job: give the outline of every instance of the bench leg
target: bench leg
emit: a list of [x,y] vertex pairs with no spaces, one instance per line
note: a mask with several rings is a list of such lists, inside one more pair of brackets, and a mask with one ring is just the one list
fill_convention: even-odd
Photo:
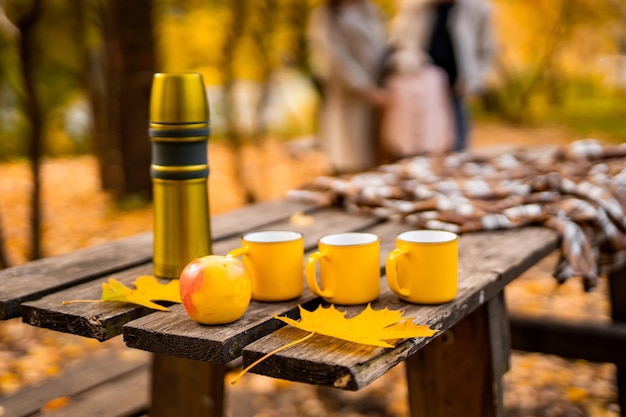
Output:
[[450,329],[439,336],[407,360],[407,377],[411,417],[446,417],[453,416],[476,417],[504,417],[502,378],[503,373],[508,371],[510,348],[508,324],[503,294],[501,293],[477,309]]
[[224,413],[224,379],[226,371],[225,365],[215,365],[204,362],[178,358],[165,355],[153,354],[152,371],[153,375],[151,393],[150,417],[222,417]]
[[[613,321],[618,322],[626,322],[626,291],[626,267],[608,274],[609,284],[609,293],[611,305],[611,313]],[[617,376],[618,402],[621,412],[621,416],[626,416],[626,367],[617,365]]]

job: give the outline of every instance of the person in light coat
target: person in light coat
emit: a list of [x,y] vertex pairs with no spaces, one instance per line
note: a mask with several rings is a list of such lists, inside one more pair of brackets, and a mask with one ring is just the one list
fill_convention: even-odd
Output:
[[377,149],[375,140],[377,125],[377,110],[385,105],[386,92],[377,85],[379,73],[387,44],[387,36],[384,16],[375,4],[364,0],[331,0],[312,11],[307,30],[307,37],[311,67],[314,76],[320,81],[322,93],[322,106],[320,114],[319,140],[320,144],[336,174],[350,173],[367,170],[377,164]]
[[390,27],[390,42],[397,47],[409,48],[429,54],[434,64],[442,68],[447,72],[455,120],[455,150],[461,151],[468,147],[469,122],[464,101],[468,96],[480,94],[484,87],[487,75],[491,68],[496,46],[492,18],[492,4],[485,0],[403,0]]

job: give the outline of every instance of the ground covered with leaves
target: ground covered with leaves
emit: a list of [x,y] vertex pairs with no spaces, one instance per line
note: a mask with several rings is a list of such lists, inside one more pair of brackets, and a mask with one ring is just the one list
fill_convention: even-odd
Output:
[[[152,209],[149,205],[129,204],[124,208],[115,205],[107,195],[99,190],[97,163],[91,156],[46,160],[43,167],[44,251],[48,256],[67,252],[152,229]],[[597,364],[532,353],[513,352],[510,371],[505,376],[505,406],[510,417],[618,417],[620,408],[616,405],[615,368],[610,364]],[[227,412],[234,417],[259,417],[322,416],[345,417],[374,416],[400,417],[408,415],[407,391],[402,364],[360,392],[345,392],[276,380],[248,373],[237,385],[227,387]],[[24,325],[17,319],[0,322],[0,396],[37,383],[61,372],[63,368],[109,348],[130,359],[144,357],[146,353],[124,347],[120,337],[104,343]],[[605,281],[593,293],[585,293],[579,280],[571,280],[559,286],[550,275],[557,255],[548,258],[506,288],[506,299],[511,312],[535,316],[547,315],[572,320],[594,320],[601,322],[609,320],[609,306]],[[323,157],[304,140],[286,144],[271,140],[243,148],[243,179],[258,201],[282,197],[284,192],[330,170]],[[10,262],[15,266],[28,260],[29,213],[29,193],[32,186],[26,161],[0,163],[0,220]],[[211,143],[209,156],[211,167],[210,188],[211,212],[217,214],[245,204],[245,193],[237,179],[233,153],[223,144]],[[565,143],[582,138],[560,129],[515,129],[495,124],[478,124],[474,129],[472,143],[474,148],[527,146]]]

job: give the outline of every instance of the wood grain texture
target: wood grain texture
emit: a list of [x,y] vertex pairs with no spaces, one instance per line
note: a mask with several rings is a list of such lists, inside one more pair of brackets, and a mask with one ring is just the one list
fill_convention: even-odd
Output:
[[[169,312],[158,312],[134,306],[111,303],[62,305],[61,301],[84,298],[95,299],[100,297],[102,274],[85,283],[24,303],[24,321],[35,325],[105,340],[123,332],[127,346],[157,353],[162,358],[159,369],[154,374],[154,394],[161,398],[161,393],[170,382],[185,378],[190,382],[202,377],[201,368],[192,364],[202,363],[213,376],[200,382],[197,398],[217,390],[217,373],[225,364],[242,355],[245,366],[269,352],[307,334],[273,318],[274,314],[298,318],[300,304],[312,311],[321,301],[307,291],[298,299],[282,303],[253,303],[241,319],[227,326],[204,326],[191,321],[181,305],[172,305]],[[522,229],[465,234],[460,239],[459,290],[455,299],[449,303],[431,306],[406,304],[388,289],[385,278],[381,278],[381,297],[372,305],[376,310],[386,307],[402,311],[417,323],[426,324],[441,330],[448,330],[474,311],[492,300],[499,300],[506,285],[557,247],[560,240],[555,232],[544,228],[531,227]],[[363,388],[399,363],[406,360],[431,342],[433,338],[402,339],[393,350],[366,346],[317,335],[305,342],[276,354],[255,367],[252,372],[284,379],[351,390]],[[320,237],[326,234],[349,231],[369,231],[381,237],[380,267],[382,271],[387,254],[395,247],[395,235],[412,228],[406,224],[347,213],[343,210],[278,202],[248,207],[215,218],[213,222],[213,253],[223,254],[240,245],[240,235],[249,230],[295,230],[304,233],[306,251],[314,250]],[[114,277],[128,284],[141,274],[151,274],[150,261],[119,271]],[[503,362],[508,345],[486,342],[487,351],[500,350],[498,368],[492,367],[489,374],[494,381],[506,366]],[[295,211],[307,211],[313,222],[307,226],[290,223],[289,218]],[[364,306],[342,307],[351,316],[361,312]],[[503,326],[488,323],[486,334],[501,331]],[[184,401],[185,394],[178,392],[172,401]],[[502,309],[491,308],[489,313],[496,318]]]
[[[146,264],[60,291],[22,305],[23,322],[36,326],[93,338],[103,341],[122,333],[122,326],[129,321],[153,313],[154,310],[123,303],[107,303],[93,304],[81,303],[62,305],[63,301],[86,299],[95,300],[101,298],[101,286],[110,276],[130,286],[139,275],[152,275],[152,264]],[[367,216],[353,216],[328,210],[318,210],[312,214],[313,223],[308,228],[290,224],[288,218],[265,225],[266,217],[254,217],[250,211],[246,216],[246,225],[254,225],[254,230],[271,229],[301,231],[305,236],[305,248],[310,249],[315,247],[319,238],[330,230],[356,230],[376,224],[377,220]],[[213,244],[213,253],[224,254],[240,245],[240,239],[237,235],[226,238],[221,238]],[[264,315],[268,311],[260,310]],[[272,319],[270,314],[266,321]],[[282,214],[288,215],[289,211]]]
[[[101,299],[102,283],[108,280],[103,278],[93,282],[88,282],[69,289],[53,293],[38,300],[24,303],[22,307],[22,318],[23,322],[39,327],[96,339],[102,341],[121,334],[123,324],[135,318],[150,314],[153,310],[145,307],[119,302],[81,302],[64,305],[63,301],[82,300],[97,300]],[[134,280],[141,275],[150,275],[152,271],[151,264],[146,264],[117,273],[109,276],[131,287]]]
[[[21,314],[20,307],[22,303],[38,299],[48,294],[133,267],[150,262],[152,258],[152,232],[147,232],[127,238],[83,249],[67,254],[42,259],[0,271],[0,321],[16,317]],[[272,201],[244,207],[212,218],[212,233],[214,242],[239,235],[243,232],[263,225],[286,220],[295,212],[309,212],[315,210],[317,206],[307,203],[288,201]]]
[[[110,302],[96,304],[92,303],[78,303],[63,305],[63,301],[80,300],[95,300],[100,299],[102,290],[102,283],[108,281],[108,278],[114,278],[132,288],[132,282],[141,275],[152,275],[152,263],[146,264],[63,290],[51,294],[34,301],[23,303],[22,308],[22,320],[26,323],[36,326],[96,339],[103,341],[121,334],[123,325],[131,320],[153,313],[154,310],[130,304]],[[229,248],[235,248],[239,243],[239,239],[232,237],[214,244],[215,249],[225,251]]]
[[[307,341],[271,356],[253,368],[251,372],[284,379],[316,385],[326,385],[351,390],[361,389],[427,344],[431,340],[427,338],[409,339],[400,343],[393,349],[387,349],[367,346],[318,335],[316,335]],[[381,297],[371,305],[375,310],[387,307],[391,309],[404,311],[405,316],[414,318],[415,323],[426,324],[438,329],[447,329],[459,320],[473,307],[478,306],[478,299],[471,300],[461,292],[455,301],[444,306],[421,307],[409,305],[400,300],[384,286]],[[244,367],[276,349],[303,337],[308,333],[287,326],[244,348],[243,355]],[[362,311],[365,306],[339,306],[340,311],[347,311],[348,318]],[[495,278],[494,274],[484,273],[482,278],[486,280]]]
[[[319,239],[326,234],[343,232],[358,231],[369,228],[381,222],[381,220],[365,215],[353,215],[334,209],[319,209],[309,214],[311,223],[306,225],[300,225],[292,223],[288,218],[280,221],[276,221],[268,222],[265,217],[256,217],[256,226],[247,231],[274,230],[289,230],[299,232],[303,234],[304,244],[305,250],[310,250],[316,247]],[[214,245],[213,252],[216,254],[225,254],[230,250],[240,245],[240,239],[235,240],[228,240],[229,244],[223,245]],[[252,213],[248,217],[253,218]]]
[[411,417],[444,417],[453,416],[476,417],[495,417],[504,415],[502,408],[496,405],[497,400],[494,395],[494,377],[491,357],[489,315],[486,303],[476,309],[415,354],[407,359],[407,377]]
[[[459,290],[456,298],[450,303],[433,306],[408,304],[400,301],[383,282],[381,297],[372,305],[375,309],[385,307],[405,311],[405,316],[412,317],[416,323],[429,325],[440,330],[447,330],[476,308],[502,291],[506,284],[530,267],[538,260],[552,252],[559,240],[555,232],[541,228],[527,229],[464,235],[460,242],[459,277]],[[351,390],[361,389],[427,344],[431,339],[420,338],[403,340],[393,349],[365,348],[353,343],[329,339],[322,336],[315,336],[305,342],[285,350],[267,359],[252,369],[254,373],[317,385],[328,385]],[[302,337],[306,333],[290,328],[284,328],[244,348],[243,361],[246,366],[277,348]],[[386,224],[369,229],[385,236],[386,242],[397,226]],[[351,315],[362,311],[362,307],[341,307]]]
[[[116,386],[131,375],[135,374],[142,380],[144,388],[148,380],[149,363],[147,360],[129,361],[121,358],[114,352],[105,352],[104,354],[92,357],[88,360],[71,366],[58,375],[47,380],[37,385],[21,390],[15,394],[0,398],[0,405],[3,409],[6,416],[20,417],[34,415],[49,401],[62,396],[69,396],[72,403],[79,397],[84,399],[89,397],[89,391],[104,384],[116,382],[112,385]],[[134,394],[139,401],[143,403],[143,407],[147,407],[147,399],[144,394],[142,401],[140,395],[141,386],[134,386],[127,391]],[[114,396],[110,396],[109,401],[113,400]],[[90,412],[83,415],[92,415]],[[110,414],[101,414],[105,417]]]
[[[101,298],[102,284],[112,277],[132,288],[132,283],[139,275],[152,275],[152,263],[146,264],[63,290],[54,293],[22,305],[22,320],[26,323],[36,326],[96,339],[103,341],[121,334],[123,325],[129,321],[153,313],[154,310],[130,304],[109,302],[96,304],[92,303],[79,303],[63,305],[63,301],[80,300],[96,300]],[[240,243],[238,238],[232,237],[225,240],[220,240],[214,244],[214,249],[224,251],[235,247]]]
[[158,312],[128,323],[124,327],[124,340],[127,346],[156,353],[194,360],[210,362],[216,364],[225,364],[241,356],[244,346],[282,327],[284,323],[273,318],[274,314],[295,318],[299,316],[298,303],[313,309],[318,303],[317,297],[307,291],[303,296],[293,301],[278,303],[263,303],[253,301],[243,317],[231,324],[210,326],[199,324],[190,319],[181,304],[173,306],[170,312]]
[[[243,317],[234,323],[222,326],[203,326],[191,320],[181,306],[174,306],[169,313],[156,312],[147,317],[133,321],[124,326],[124,340],[128,346],[161,354],[165,354],[193,360],[201,360],[219,364],[228,362],[240,356],[244,346],[284,325],[281,321],[273,319],[273,315],[284,315],[295,318],[299,315],[298,304],[312,308],[319,304],[318,298],[307,290],[298,299],[277,303],[252,302]],[[266,227],[274,229],[287,229],[301,231],[305,236],[305,250],[313,250],[317,245],[317,241],[322,235],[332,232],[359,230],[374,225],[378,221],[366,216],[351,216],[333,211],[321,210],[313,214],[313,224],[305,230],[280,222]],[[240,243],[229,243],[228,251]]]
[[83,417],[87,416],[110,417],[124,417],[135,416],[145,412],[149,406],[149,396],[150,376],[147,368],[143,371],[131,373],[120,378],[112,380],[91,390],[72,397],[67,405],[58,409],[37,413],[35,417]]
[[152,233],[145,233],[128,238],[76,251],[69,254],[56,256],[33,261],[23,265],[10,268],[0,271],[0,320],[8,319],[20,316],[20,306],[23,302],[33,300],[56,291],[62,290],[99,277],[105,274],[110,274],[151,261],[152,255]]
[[213,240],[234,237],[238,237],[244,232],[255,229],[262,224],[268,225],[273,223],[282,222],[288,219],[296,212],[309,213],[320,208],[314,204],[288,200],[275,200],[249,205],[212,217],[211,222],[211,227]]
[[150,417],[205,417],[214,416],[218,417],[224,415],[224,378],[226,371],[225,366],[155,354],[153,358],[153,377],[151,389],[151,395],[152,401],[149,413]]

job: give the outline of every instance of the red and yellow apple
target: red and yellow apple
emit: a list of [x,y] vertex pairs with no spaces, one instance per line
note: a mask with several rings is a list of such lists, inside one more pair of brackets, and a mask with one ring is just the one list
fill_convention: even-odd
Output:
[[185,266],[180,276],[180,290],[182,303],[188,315],[196,322],[209,325],[224,324],[231,323],[242,317],[249,305],[251,298],[251,284],[245,273],[245,268],[243,262],[237,258],[218,255],[210,255],[193,260]]

